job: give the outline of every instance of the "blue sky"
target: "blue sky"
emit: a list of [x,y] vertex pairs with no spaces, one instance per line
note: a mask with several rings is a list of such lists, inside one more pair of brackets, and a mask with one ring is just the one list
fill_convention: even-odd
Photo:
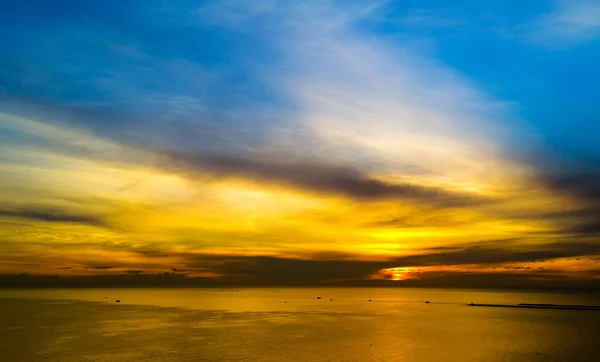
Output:
[[[480,273],[501,264],[510,270],[524,270],[531,251],[541,249],[540,258],[555,258],[565,274],[582,272],[581,279],[597,275],[600,196],[600,119],[600,2],[591,0],[523,1],[240,1],[20,1],[0,5],[0,187],[0,222],[11,228],[26,222],[31,243],[24,249],[5,242],[11,272],[22,264],[34,269],[91,257],[87,263],[59,270],[99,271],[89,266],[114,261],[116,270],[145,268],[159,273],[167,261],[151,259],[161,254],[180,269],[193,269],[194,253],[280,258],[360,255],[364,259],[398,256],[388,263],[367,265],[365,269],[424,266],[398,263],[433,263],[417,257],[437,248],[460,249],[453,265],[436,265],[442,268],[472,268]],[[58,253],[39,265],[21,259],[32,250]],[[71,243],[64,254],[57,252],[56,239]],[[574,264],[570,257],[586,255],[590,264]],[[78,227],[96,230],[88,244],[82,241],[91,232]],[[473,254],[472,244],[491,255]],[[512,239],[507,246],[486,243]],[[561,244],[565,239],[578,242],[571,246]]]
[[[5,94],[25,99],[81,108],[93,112],[118,112],[134,118],[155,114],[176,120],[200,113],[223,124],[241,122],[225,110],[253,108],[260,112],[275,107],[294,113],[294,104],[263,78],[264,72],[283,70],[287,66],[280,41],[288,41],[278,28],[297,15],[299,2],[257,2],[251,5],[240,2],[179,2],[175,5],[159,1],[127,2],[45,2],[26,1],[6,5],[2,14],[3,52],[0,79]],[[530,1],[526,2],[460,1],[449,4],[444,1],[405,1],[349,2],[333,2],[340,12],[365,12],[345,26],[369,36],[385,39],[387,45],[448,68],[487,96],[499,101],[511,103],[514,114],[530,124],[549,146],[562,152],[598,155],[599,128],[596,105],[600,86],[599,51],[600,24],[593,16],[599,5],[594,1]]]
[[[285,66],[277,39],[278,16],[292,18],[293,3],[272,1],[250,5],[242,3],[179,2],[175,5],[157,1],[129,2],[45,2],[26,1],[5,5],[7,11],[2,12],[3,51],[0,79],[4,93],[26,99],[79,107],[94,111],[116,111],[139,117],[156,112],[170,119],[178,119],[201,109],[220,122],[237,122],[223,110],[249,106],[258,108],[281,107],[293,110],[293,106],[261,77],[263,72]],[[600,87],[599,50],[600,24],[593,16],[599,5],[594,1],[531,1],[527,2],[459,1],[450,5],[444,1],[382,1],[367,3],[341,2],[335,5],[347,11],[363,8],[371,10],[349,25],[371,36],[386,39],[388,46],[401,48],[451,69],[491,98],[514,104],[515,113],[530,125],[552,147],[564,152],[598,155],[597,143],[600,132],[597,114],[597,95]],[[209,11],[229,13],[222,17]]]

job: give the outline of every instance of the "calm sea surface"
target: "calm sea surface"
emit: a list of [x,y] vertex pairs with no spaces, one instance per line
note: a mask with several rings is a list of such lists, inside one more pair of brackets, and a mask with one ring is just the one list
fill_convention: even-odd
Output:
[[308,361],[600,361],[600,311],[556,310],[468,307],[469,302],[510,304],[527,303],[581,304],[600,305],[600,295],[589,294],[525,293],[518,292],[388,288],[247,288],[241,289],[94,289],[0,290],[0,361],[72,360],[107,361],[217,361],[221,360]]

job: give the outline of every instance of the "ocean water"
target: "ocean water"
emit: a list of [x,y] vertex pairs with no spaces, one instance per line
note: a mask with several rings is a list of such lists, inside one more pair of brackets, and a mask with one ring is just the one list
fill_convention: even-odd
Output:
[[512,304],[525,303],[582,304],[600,305],[599,294],[573,294],[394,288],[244,288],[232,289],[78,289],[0,290],[0,360],[5,361],[257,361],[600,361],[600,311],[558,310],[470,307],[468,303]]

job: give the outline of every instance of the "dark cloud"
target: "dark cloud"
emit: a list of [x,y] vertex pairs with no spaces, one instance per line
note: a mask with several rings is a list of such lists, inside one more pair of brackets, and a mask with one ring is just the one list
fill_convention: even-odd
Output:
[[600,235],[600,214],[597,220],[593,220],[580,223],[568,229],[569,232],[577,234],[590,235]]
[[[208,272],[220,275],[225,279],[245,284],[288,285],[306,285],[347,280],[359,280],[367,278],[381,269],[400,267],[428,267],[462,265],[497,265],[514,262],[537,262],[560,258],[576,257],[600,254],[600,242],[584,242],[576,240],[541,244],[524,244],[522,239],[507,239],[480,242],[464,245],[449,246],[426,250],[423,254],[410,255],[382,260],[363,260],[365,256],[333,253],[313,255],[305,255],[301,258],[265,256],[218,255],[175,253],[164,251],[144,251],[145,255],[151,255],[155,257],[178,257],[190,270]],[[530,270],[522,266],[522,271]]]
[[[65,103],[33,96],[26,96],[7,93],[5,97],[0,97],[0,109],[8,113],[69,129],[83,130],[110,141],[129,151],[120,153],[98,152],[84,143],[67,143],[53,148],[53,152],[65,153],[78,158],[126,163],[147,163],[146,159],[138,158],[136,152],[161,147],[173,147],[177,149],[192,150],[219,149],[238,150],[241,154],[246,147],[259,147],[267,142],[269,123],[280,120],[267,114],[261,114],[262,122],[254,122],[252,127],[245,127],[247,112],[235,117],[218,106],[212,108],[207,103],[201,109],[195,108],[193,114],[181,118],[169,110],[179,102],[166,95],[153,97],[140,96],[139,103],[134,102],[128,103],[118,99],[113,102],[100,102],[96,105],[76,102]],[[122,109],[119,105],[142,106],[133,112]],[[264,127],[264,132],[257,132],[259,123]],[[167,126],[163,119],[168,116],[170,120]],[[152,108],[162,108],[162,112]]]
[[559,242],[536,245],[520,245],[517,243],[507,243],[503,246],[495,245],[496,246],[485,245],[468,247],[451,251],[419,255],[408,256],[395,259],[399,266],[429,266],[452,265],[479,264],[493,264],[509,262],[526,262],[577,256],[600,254],[600,242],[583,242],[575,240],[571,242]]
[[557,192],[579,197],[582,201],[586,201],[596,206],[600,205],[600,161],[598,164],[586,165],[573,169],[560,170],[555,173],[546,174],[542,176],[544,183],[549,186]]
[[[391,280],[370,280],[370,276],[382,269],[409,267],[413,268],[411,276],[416,278],[401,281],[402,286],[456,287],[523,287],[555,287],[600,288],[592,270],[587,279],[574,276],[566,276],[557,271],[535,265],[507,266],[502,263],[519,262],[540,262],[560,258],[577,258],[587,256],[586,260],[600,254],[600,243],[577,240],[540,244],[526,244],[520,238],[488,241],[423,250],[424,254],[410,255],[382,260],[364,260],[364,256],[339,253],[323,253],[292,257],[226,255],[187,253],[165,250],[142,249],[137,252],[154,257],[157,264],[164,257],[181,259],[183,268],[170,268],[161,274],[145,274],[143,269],[127,269],[126,262],[118,266],[110,265],[86,264],[86,268],[95,270],[126,269],[121,275],[113,275],[63,278],[59,280],[28,277],[12,277],[6,280],[6,285],[34,285],[48,283],[55,285],[95,287],[108,286],[181,286],[256,285],[337,285],[360,286],[395,285]],[[419,267],[463,265],[469,264],[493,267],[494,273],[420,271]],[[217,277],[194,277],[187,272],[209,272]]]
[[217,273],[243,280],[255,281],[267,284],[308,284],[331,281],[342,279],[362,279],[390,264],[382,262],[351,260],[308,260],[268,257],[253,257],[243,259],[229,260],[225,261],[215,269]]
[[[365,278],[382,268],[390,267],[394,264],[388,260],[374,261],[360,260],[360,256],[354,255],[331,253],[325,253],[317,255],[313,258],[303,258],[260,256],[222,255],[191,253],[184,253],[154,250],[142,250],[143,255],[150,255],[155,258],[166,257],[175,257],[181,259],[186,268],[175,270],[182,273],[189,272],[208,272],[223,276],[227,280],[247,284],[286,285],[302,285],[320,283],[340,279],[356,279]],[[174,273],[174,268],[170,268]]]
[[[150,274],[144,274],[143,270],[163,270],[172,277],[188,275],[195,281],[173,279],[182,285],[204,283],[210,284],[269,285],[312,285],[325,284],[378,285],[375,281],[366,279],[382,269],[411,267],[416,270],[421,267],[476,265],[485,268],[496,268],[498,273],[553,274],[548,268],[540,269],[539,264],[511,267],[505,270],[506,263],[531,263],[548,261],[559,258],[580,258],[593,259],[600,254],[600,243],[593,240],[584,241],[580,238],[573,238],[558,242],[535,244],[525,239],[512,239],[481,241],[481,242],[424,249],[415,254],[376,260],[365,260],[364,255],[331,252],[283,257],[270,256],[221,255],[180,252],[168,249],[135,248],[129,250],[153,259],[143,264],[129,264],[125,262],[100,264],[94,263],[83,264],[84,268],[91,270],[130,270],[125,274],[137,274],[145,278]],[[176,268],[163,266],[162,259],[180,260]],[[192,277],[195,272],[212,274],[216,276],[208,279],[196,279]],[[142,282],[151,285],[157,281],[149,277]],[[418,278],[423,278],[425,273],[419,273]],[[442,280],[452,281],[451,277]]]
[[567,234],[590,235],[596,235],[600,234],[600,162],[594,163],[588,163],[574,167],[566,167],[552,173],[546,173],[542,175],[542,183],[549,187],[557,193],[571,198],[581,205],[578,209],[554,215],[555,221],[560,229]]
[[[249,157],[241,150],[232,145],[227,148],[236,151],[236,155],[213,154],[186,150],[198,150],[198,144],[218,143],[213,146],[222,146],[223,142],[215,139],[232,138],[224,135],[229,131],[208,131],[206,136],[198,138],[192,131],[200,127],[187,128],[167,143],[165,132],[182,126],[170,126],[168,130],[143,131],[148,134],[144,139],[160,135],[154,140],[156,144],[152,147],[127,139],[128,134],[140,135],[133,131],[107,135],[105,118],[115,119],[104,115],[87,115],[80,117],[77,110],[59,110],[56,118],[73,120],[86,119],[98,119],[93,123],[102,126],[97,129],[88,125],[82,127],[113,141],[131,152],[105,152],[100,154],[84,145],[62,144],[61,151],[75,157],[147,164],[151,164],[161,169],[192,175],[199,171],[204,175],[208,174],[216,177],[245,179],[297,188],[312,192],[341,195],[358,199],[401,199],[441,206],[463,206],[483,203],[488,201],[472,194],[453,192],[439,188],[422,186],[405,183],[389,183],[368,177],[363,170],[336,164],[327,164],[318,159],[309,161],[294,161],[290,159],[275,161],[260,157]],[[32,107],[30,116],[48,113],[53,107]],[[124,192],[142,183],[143,178],[122,187],[120,191]],[[155,147],[172,147],[176,144],[176,151],[155,151]],[[132,123],[121,120],[118,125]],[[153,153],[156,158],[148,157]]]
[[208,270],[204,269],[179,269],[172,272],[175,273],[183,273],[200,272],[205,272]]
[[284,161],[271,161],[257,158],[207,155],[201,154],[189,154],[178,152],[165,153],[168,161],[162,166],[192,175],[196,171],[206,172],[217,177],[240,178],[280,185],[290,186],[313,192],[336,194],[359,199],[378,199],[393,198],[404,199],[438,205],[457,206],[481,203],[486,200],[467,194],[455,193],[438,188],[421,186],[410,184],[387,183],[383,181],[370,178],[359,170],[345,166],[325,164],[318,161],[312,162]]
[[6,208],[0,209],[0,217],[12,217],[21,218],[39,221],[63,223],[71,223],[84,224],[94,226],[107,226],[106,222],[102,217],[95,215],[87,214],[57,207],[33,206],[26,206],[28,207]]
[[550,211],[540,210],[515,217],[518,219],[540,220],[552,224],[558,232],[570,236],[598,235],[600,223],[600,159],[594,156],[575,154],[568,154],[557,150],[545,149],[529,155],[524,161],[537,172],[531,182],[537,187],[548,191],[567,200],[562,211]]
[[118,268],[115,266],[97,265],[88,265],[85,267],[89,269],[102,270],[106,270]]
[[470,248],[474,247],[479,248],[505,248],[512,243],[520,241],[525,241],[525,238],[503,238],[505,239],[482,240],[472,242],[450,245],[443,246],[431,247],[424,249],[427,253],[445,251],[443,252],[462,250],[466,248]]
[[559,229],[566,233],[586,233],[588,230],[595,234],[594,225],[600,224],[600,204],[589,206],[590,200],[579,200],[580,203],[587,203],[574,209],[562,211],[545,212],[529,217],[538,220],[548,221],[557,225]]
[[125,273],[129,274],[133,274],[135,275],[144,273],[144,270],[137,269],[135,270],[126,270]]

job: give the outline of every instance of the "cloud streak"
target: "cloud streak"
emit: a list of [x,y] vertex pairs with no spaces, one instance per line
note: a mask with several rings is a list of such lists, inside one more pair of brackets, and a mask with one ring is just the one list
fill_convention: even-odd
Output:
[[556,6],[556,10],[548,14],[543,15],[534,22],[535,31],[533,35],[535,39],[551,47],[559,47],[570,46],[596,40],[600,37],[600,5],[597,1],[591,0],[558,0]]
[[193,174],[193,170],[207,173],[213,176],[227,178],[239,178],[243,180],[251,180],[289,187],[294,187],[308,191],[332,195],[340,195],[360,199],[404,199],[431,205],[450,206],[459,206],[480,203],[484,202],[484,198],[473,195],[445,190],[441,188],[420,186],[415,184],[386,182],[372,178],[358,170],[348,166],[322,163],[318,164],[319,160],[305,162],[239,157],[198,155],[190,155],[171,153],[168,157],[166,168],[174,167],[186,174]]
[[100,216],[75,212],[71,210],[63,209],[56,207],[32,206],[27,207],[20,207],[9,209],[0,209],[0,217],[18,218],[36,221],[59,223],[84,224],[91,226],[98,226],[103,227],[107,226],[106,220]]

